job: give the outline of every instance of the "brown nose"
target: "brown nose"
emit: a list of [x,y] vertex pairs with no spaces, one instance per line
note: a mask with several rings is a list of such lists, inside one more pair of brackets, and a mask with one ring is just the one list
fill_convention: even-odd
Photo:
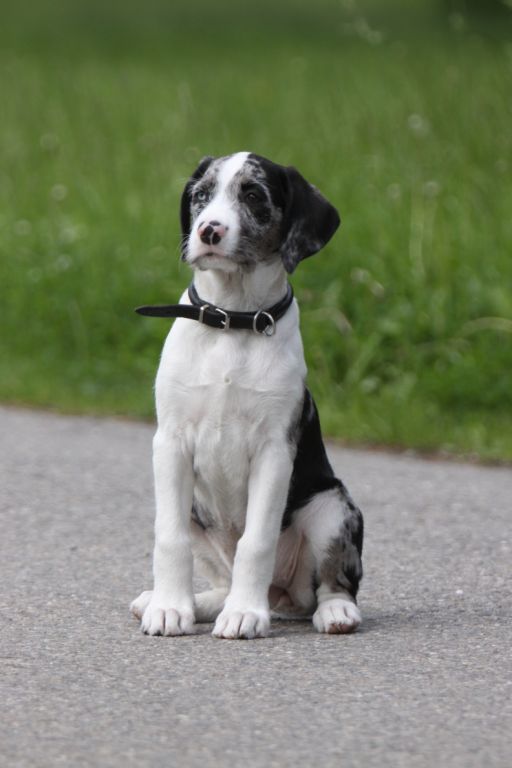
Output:
[[200,224],[198,228],[198,234],[202,242],[208,245],[217,245],[225,234],[227,229],[227,228],[217,221],[211,221],[207,223],[205,222]]

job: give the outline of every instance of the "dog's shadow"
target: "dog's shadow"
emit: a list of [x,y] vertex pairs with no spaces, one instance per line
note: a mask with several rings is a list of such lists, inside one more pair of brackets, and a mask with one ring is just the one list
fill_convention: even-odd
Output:
[[[265,638],[252,638],[255,640],[280,639],[296,637],[306,635],[320,636],[314,628],[311,620],[304,619],[296,620],[283,619],[273,618],[269,635]],[[204,623],[196,625],[196,630],[194,635],[188,637],[198,637],[211,635],[214,626],[213,622],[209,624]],[[353,633],[347,633],[346,637],[355,634],[361,634],[378,628],[378,621],[374,622],[369,622],[370,626],[369,628],[363,625],[358,628],[357,632]],[[328,635],[326,633],[325,637],[334,637],[334,634]]]
[[[396,635],[397,631],[401,632],[418,630],[431,632],[448,623],[452,627],[462,624],[479,624],[485,619],[480,611],[468,611],[466,607],[453,605],[448,607],[443,602],[426,606],[402,608],[398,606],[395,611],[382,611],[375,607],[363,615],[363,621],[356,631],[342,636],[347,637],[356,637],[378,633],[382,635]],[[273,617],[269,638],[280,639],[311,635],[318,637],[337,637],[337,634],[318,634],[315,629],[310,619],[300,619],[292,620]],[[198,624],[195,636],[202,636],[211,635],[214,624]]]

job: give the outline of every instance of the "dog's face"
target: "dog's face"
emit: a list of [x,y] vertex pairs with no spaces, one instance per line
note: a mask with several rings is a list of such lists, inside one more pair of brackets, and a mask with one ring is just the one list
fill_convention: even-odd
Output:
[[317,252],[329,241],[339,225],[339,217],[335,208],[292,167],[286,168],[252,153],[242,152],[218,159],[207,157],[200,164],[184,188],[181,204],[181,216],[183,243],[183,259],[196,269],[218,269],[228,272],[240,269],[254,269],[259,264],[280,259],[288,272],[292,272],[300,260]]

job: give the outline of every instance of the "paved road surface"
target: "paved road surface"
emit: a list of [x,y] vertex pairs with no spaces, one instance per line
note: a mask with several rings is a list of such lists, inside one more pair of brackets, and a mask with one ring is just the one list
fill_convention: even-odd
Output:
[[505,468],[486,468],[351,450],[330,449],[333,462],[366,514],[365,577],[359,599],[365,623],[355,636],[318,636],[308,623],[275,623],[269,640],[233,641],[213,640],[206,625],[196,637],[146,638],[128,614],[127,605],[150,581],[153,511],[150,466],[151,427],[119,421],[61,417],[12,409],[0,409],[1,522],[0,561],[2,615],[0,638],[1,682],[0,753],[6,766],[296,766],[491,768],[512,766],[511,562],[512,471]]

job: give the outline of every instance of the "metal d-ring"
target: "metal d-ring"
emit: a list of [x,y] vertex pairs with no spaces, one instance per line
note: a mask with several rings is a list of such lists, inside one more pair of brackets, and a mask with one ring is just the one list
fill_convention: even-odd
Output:
[[[270,337],[275,333],[276,324],[274,318],[270,313],[263,310],[259,310],[255,315],[253,319],[253,332],[260,334],[264,334]],[[270,320],[270,324],[268,324],[260,331],[257,327],[257,322],[260,315],[264,316]]]

